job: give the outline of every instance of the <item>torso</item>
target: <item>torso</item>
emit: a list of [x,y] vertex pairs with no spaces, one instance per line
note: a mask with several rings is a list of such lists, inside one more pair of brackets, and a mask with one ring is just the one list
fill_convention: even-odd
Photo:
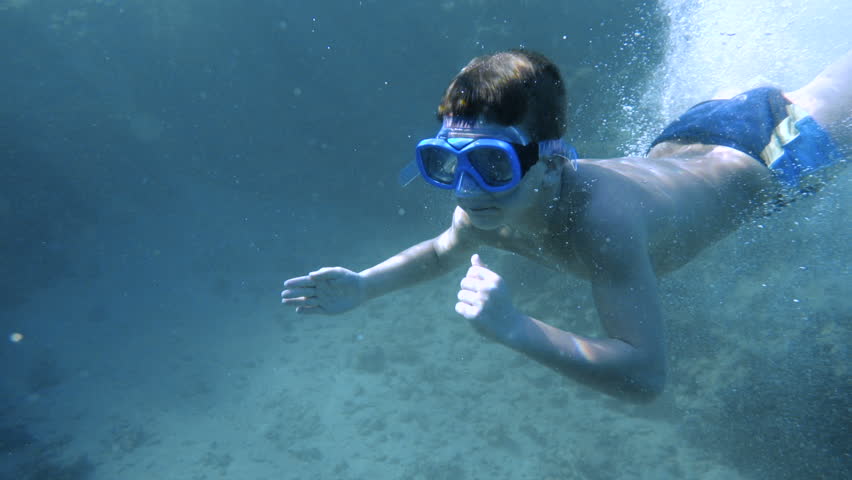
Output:
[[491,246],[518,254],[543,265],[558,271],[586,277],[585,267],[578,256],[571,238],[571,233],[567,228],[563,228],[559,231],[547,230],[537,234],[523,233],[508,227],[504,227],[490,234],[485,242]]
[[486,244],[522,255],[557,270],[585,276],[589,273],[578,245],[598,245],[604,250],[612,235],[622,235],[630,238],[618,243],[625,246],[633,239],[645,239],[635,247],[646,248],[656,272],[660,274],[680,268],[702,250],[730,233],[753,214],[774,190],[775,184],[767,168],[749,156],[726,147],[696,145],[688,146],[662,144],[648,157],[599,160],[581,160],[575,177],[563,181],[562,196],[554,214],[534,232],[505,227],[481,235]]

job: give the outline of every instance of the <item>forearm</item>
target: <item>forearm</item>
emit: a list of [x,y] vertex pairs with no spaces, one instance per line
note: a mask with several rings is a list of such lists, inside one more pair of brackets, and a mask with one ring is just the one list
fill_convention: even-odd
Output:
[[375,298],[395,290],[411,286],[418,283],[432,279],[447,272],[454,266],[445,258],[441,258],[435,248],[436,239],[431,239],[413,246],[372,267],[360,272],[365,282],[366,297],[370,299]]
[[661,355],[648,352],[614,338],[590,339],[559,329],[522,314],[512,332],[499,340],[503,344],[579,382],[608,394],[636,402],[648,402],[661,392],[665,381],[665,367]]

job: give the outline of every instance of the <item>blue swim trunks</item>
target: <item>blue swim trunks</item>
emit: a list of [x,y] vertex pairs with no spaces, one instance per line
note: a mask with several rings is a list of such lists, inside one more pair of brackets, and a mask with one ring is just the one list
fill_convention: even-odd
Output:
[[741,94],[727,100],[712,100],[695,105],[664,129],[661,135],[655,139],[651,146],[667,141],[727,146],[743,152],[768,166],[786,186],[798,187],[806,175],[844,160],[842,153],[826,131],[802,108],[790,103],[777,88],[762,87]]

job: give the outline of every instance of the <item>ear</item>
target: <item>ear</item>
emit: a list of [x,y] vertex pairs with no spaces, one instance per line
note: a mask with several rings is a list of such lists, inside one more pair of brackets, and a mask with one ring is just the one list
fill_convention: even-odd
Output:
[[550,156],[545,159],[540,159],[544,164],[545,169],[543,175],[542,182],[544,186],[553,186],[561,183],[562,173],[565,163],[562,158],[555,156]]
[[551,162],[555,162],[560,170],[566,163],[576,171],[577,165],[577,161],[578,155],[575,148],[562,139],[556,139],[554,140],[547,140],[539,141],[539,159],[546,159]]
[[548,172],[557,169],[561,167],[562,163],[564,163],[564,157],[557,154],[551,154],[542,158],[542,162]]

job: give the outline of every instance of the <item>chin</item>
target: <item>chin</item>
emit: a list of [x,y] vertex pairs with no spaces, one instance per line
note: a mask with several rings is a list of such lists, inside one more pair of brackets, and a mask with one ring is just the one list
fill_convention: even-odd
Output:
[[500,227],[505,224],[505,219],[502,211],[495,208],[490,208],[483,210],[477,210],[465,209],[465,210],[472,225],[478,229],[487,230],[492,230]]

